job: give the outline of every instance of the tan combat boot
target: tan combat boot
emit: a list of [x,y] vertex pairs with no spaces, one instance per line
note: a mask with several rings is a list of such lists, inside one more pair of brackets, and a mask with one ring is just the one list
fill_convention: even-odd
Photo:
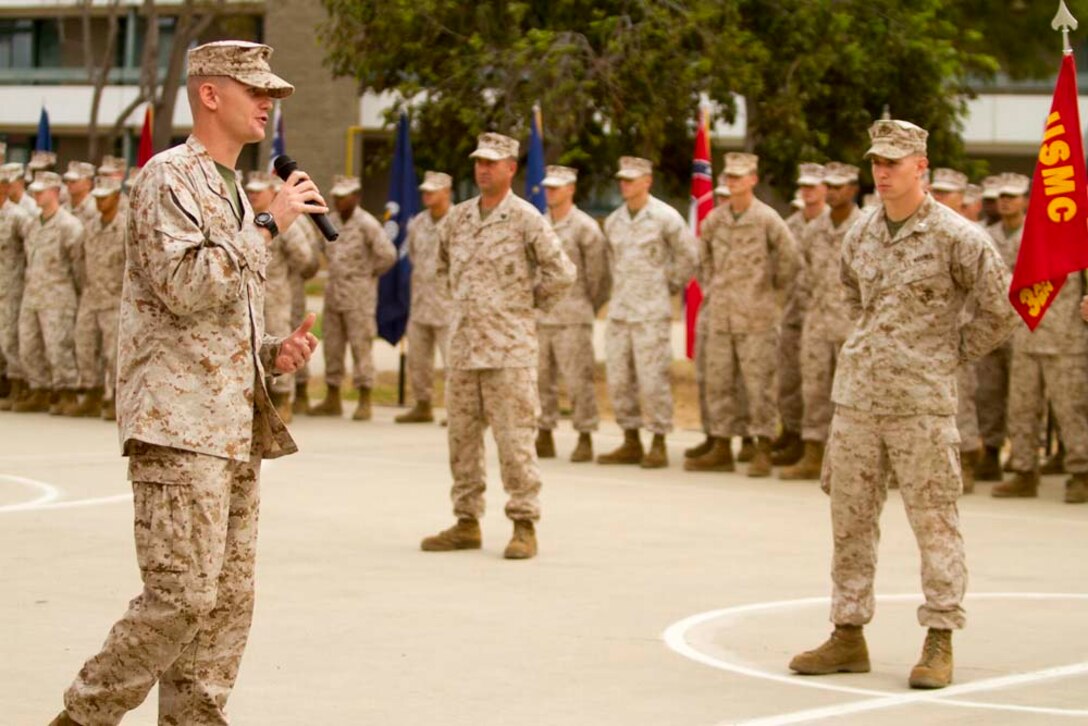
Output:
[[342,416],[342,408],[340,386],[329,385],[327,388],[326,398],[320,403],[308,410],[308,415],[313,416]]
[[591,462],[593,459],[593,448],[591,434],[587,432],[581,432],[576,446],[570,457],[570,461],[574,463]]
[[0,374],[0,399],[10,398],[12,381],[5,374]]
[[434,422],[434,417],[430,400],[425,401],[421,400],[416,402],[411,410],[395,417],[395,423],[425,423]]
[[704,455],[694,458],[687,459],[684,463],[684,470],[691,471],[733,472],[735,469],[730,440],[726,438],[711,437],[712,443],[710,448]]
[[1088,474],[1084,473],[1077,473],[1067,480],[1065,489],[1064,502],[1071,504],[1088,503]]
[[421,543],[421,550],[431,552],[479,549],[482,544],[482,536],[478,520],[469,518],[461,518],[455,525],[435,535],[423,539]]
[[980,458],[980,452],[976,450],[977,451],[961,452],[961,471],[963,490],[963,494],[969,494],[973,493],[975,487],[976,471],[977,465]]
[[539,429],[535,444],[535,448],[538,458],[556,458],[556,450],[553,435],[551,430],[543,429]]
[[804,453],[804,444],[799,433],[794,431],[784,431],[772,446],[772,465],[777,466],[791,466],[799,462]]
[[26,394],[27,390],[25,382],[20,379],[10,379],[10,389],[7,396],[0,399],[0,411],[8,411],[12,410],[16,402],[22,399]]
[[371,396],[371,389],[360,387],[358,390],[358,400],[356,408],[351,418],[356,421],[368,421],[372,419]]
[[309,413],[309,406],[308,387],[306,383],[296,383],[295,396],[292,408],[293,413],[301,415]]
[[627,464],[639,465],[643,458],[643,450],[639,436],[639,431],[636,429],[624,431],[624,442],[616,449],[609,453],[598,456],[597,463],[606,465]]
[[106,421],[116,421],[116,407],[114,399],[108,399],[103,402],[101,414],[101,418]]
[[991,489],[991,495],[996,498],[1033,498],[1038,496],[1039,472],[1016,472],[1015,476],[1012,481],[996,485]]
[[640,462],[640,466],[645,469],[664,468],[668,466],[668,455],[665,440],[665,436],[661,434],[655,434],[650,448]]
[[772,445],[770,440],[766,437],[758,437],[755,444],[755,454],[748,466],[746,475],[750,478],[760,478],[769,477],[772,472]]
[[753,437],[742,437],[741,442],[741,446],[736,459],[738,463],[747,463],[751,462],[755,455],[755,445]]
[[783,480],[820,480],[824,452],[824,442],[806,441],[804,445],[804,455],[796,464],[781,471],[778,477]]
[[79,400],[77,392],[71,389],[67,389],[61,391],[54,406],[50,408],[50,414],[71,417],[78,416],[77,411],[79,407]]
[[533,521],[523,520],[515,520],[514,525],[514,530],[512,538],[504,551],[504,558],[518,560],[529,559],[537,555],[537,543]]
[[909,679],[910,688],[921,689],[937,689],[946,687],[952,682],[953,662],[951,635],[951,630],[930,628],[925,641],[921,658],[917,665],[912,669]]
[[79,417],[99,417],[101,413],[103,389],[99,387],[87,389],[82,402],[78,404],[71,415]]
[[50,391],[47,389],[30,389],[24,397],[14,403],[12,409],[15,412],[23,413],[30,412],[48,412],[50,409]]
[[293,410],[290,399],[290,394],[285,392],[270,392],[270,398],[273,405],[281,419],[285,423],[291,423],[293,416]]
[[716,438],[708,434],[707,435],[704,441],[696,446],[685,449],[684,454],[685,459],[692,459],[701,457],[707,454],[713,446]]
[[979,460],[975,468],[975,481],[994,482],[1000,482],[1004,479],[1000,459],[1000,450],[995,447],[986,446],[983,451]]
[[80,726],[82,725],[69,717],[66,711],[62,711],[54,720],[50,722],[49,726]]
[[862,626],[836,625],[829,639],[815,650],[805,652],[794,657],[789,664],[790,669],[802,675],[824,675],[836,673],[868,673],[871,668]]

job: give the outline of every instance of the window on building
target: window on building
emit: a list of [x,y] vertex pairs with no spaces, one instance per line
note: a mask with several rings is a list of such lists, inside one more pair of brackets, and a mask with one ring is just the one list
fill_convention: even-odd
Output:
[[34,22],[30,20],[0,20],[0,68],[30,68],[34,66]]

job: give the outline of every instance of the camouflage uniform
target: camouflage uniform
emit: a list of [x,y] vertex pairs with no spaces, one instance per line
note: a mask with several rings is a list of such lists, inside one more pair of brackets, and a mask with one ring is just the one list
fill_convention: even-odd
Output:
[[[281,342],[263,335],[263,287],[268,250],[245,194],[235,191],[239,214],[209,152],[195,136],[184,144],[159,154],[146,164],[132,194],[126,229],[127,266],[120,316],[117,405],[121,444],[128,457],[134,496],[136,550],[144,588],[111,631],[100,653],[88,660],[65,695],[66,712],[74,721],[91,726],[115,723],[142,702],[157,680],[159,685],[159,724],[228,724],[225,707],[238,671],[252,616],[260,460],[294,452],[296,447],[272,404],[263,382]],[[204,45],[189,52],[189,69],[195,75],[223,75],[223,69],[208,65],[221,53],[242,52],[267,71],[268,46],[229,42]],[[273,84],[272,96],[283,97],[285,83],[267,73],[246,75],[248,83]]]
[[778,353],[779,295],[793,289],[798,269],[796,244],[787,226],[772,208],[755,198],[750,206],[737,220],[729,206],[724,205],[713,210],[703,222],[700,244],[701,277],[708,282],[707,394],[711,417],[711,436],[726,438],[734,434],[737,405],[734,394],[738,380],[743,381],[749,405],[749,434],[769,438],[775,435],[777,409],[773,396]]
[[[976,367],[978,380],[977,401],[979,429],[984,445],[998,450],[1004,445],[1007,431],[1006,418],[1008,404],[1010,367],[1012,356],[1012,341],[1008,341],[978,361]],[[1010,270],[1015,269],[1023,226],[1009,233],[1000,221],[986,228]]]
[[80,222],[63,208],[58,208],[53,217],[43,221],[39,215],[31,221],[26,238],[27,261],[24,294],[19,316],[19,347],[22,366],[32,389],[75,390],[80,383],[74,348],[74,332],[81,281],[82,251],[84,231]]
[[534,443],[539,408],[536,375],[538,352],[535,309],[553,308],[575,279],[576,270],[563,252],[559,239],[534,206],[510,193],[482,219],[479,196],[454,206],[439,233],[437,284],[449,290],[452,300],[446,398],[454,515],[461,519],[479,519],[485,512],[484,430],[490,423],[498,447],[503,485],[509,497],[505,512],[511,520],[538,520],[540,515],[538,496],[542,483]]
[[375,380],[371,349],[377,330],[376,315],[378,278],[393,266],[397,258],[397,252],[378,220],[362,208],[356,208],[348,220],[343,220],[338,212],[331,212],[330,219],[341,235],[335,242],[327,243],[322,239],[318,241],[327,257],[329,277],[326,285],[323,316],[324,356],[327,385],[339,387],[343,381],[345,348],[350,345],[353,362],[352,382],[359,389],[371,389]]
[[[298,228],[310,249],[310,265],[297,269],[289,267],[289,283],[291,291],[291,317],[290,326],[292,330],[297,329],[301,324],[306,315],[306,295],[305,286],[307,281],[316,275],[320,266],[320,234],[312,223],[308,220],[301,220],[290,229]],[[304,386],[309,380],[309,366],[308,363],[294,373],[294,378],[297,386]]]
[[608,264],[608,250],[599,225],[593,218],[576,207],[572,207],[567,216],[556,223],[548,212],[547,218],[562,243],[564,251],[577,269],[577,279],[565,296],[550,311],[538,313],[539,357],[539,388],[542,411],[538,425],[540,429],[551,430],[557,426],[559,416],[558,379],[561,372],[573,404],[572,424],[576,431],[584,433],[597,430],[599,420],[595,388],[595,357],[593,347],[593,322],[599,309],[607,302],[611,289],[611,277]]
[[1034,332],[1020,325],[1014,334],[1009,391],[1008,426],[1011,445],[1011,468],[1018,472],[1034,472],[1038,470],[1037,454],[1039,433],[1048,401],[1053,410],[1065,447],[1065,469],[1072,474],[1088,473],[1088,329],[1079,312],[1084,286],[1079,273],[1073,273],[1067,280]]
[[22,366],[19,350],[19,317],[23,296],[26,264],[25,241],[32,219],[22,208],[4,199],[0,209],[0,353],[6,364],[6,375],[12,378],[25,380],[26,376]]
[[410,312],[408,327],[408,344],[407,367],[413,395],[416,401],[431,402],[434,388],[435,348],[441,353],[443,364],[447,366],[448,354],[450,297],[448,289],[440,285],[436,279],[438,260],[439,235],[448,218],[448,213],[436,222],[427,209],[410,220],[407,233],[408,256],[412,263]]
[[800,239],[805,281],[804,307],[807,311],[804,322],[801,344],[801,353],[804,406],[802,437],[805,441],[826,442],[833,411],[831,392],[839,352],[853,326],[843,295],[840,268],[843,238],[862,216],[860,210],[854,207],[845,221],[836,227],[828,213],[815,220],[809,232]]
[[[698,261],[694,239],[685,221],[675,209],[653,196],[633,217],[625,204],[611,213],[604,224],[604,231],[609,247],[613,286],[606,331],[606,365],[609,393],[617,422],[626,431],[644,428],[662,436],[672,430],[673,403],[669,370],[671,359],[671,296],[681,291],[694,273]],[[640,398],[647,411],[640,410]]]
[[[832,622],[842,625],[864,625],[873,617],[873,592],[880,513],[886,497],[886,477],[896,479],[922,555],[922,586],[926,601],[917,614],[923,626],[940,629],[962,628],[966,619],[961,603],[968,579],[956,501],[962,489],[956,422],[956,369],[962,362],[976,359],[996,347],[1016,325],[1015,313],[1005,299],[1010,277],[996,251],[980,228],[928,197],[892,239],[881,206],[865,213],[844,239],[841,267],[847,305],[857,323],[841,350],[833,386],[834,412],[822,477],[824,489],[830,492],[834,538]],[[968,296],[976,303],[975,317],[961,327],[961,313]]]
[[[804,419],[804,400],[802,362],[802,341],[804,320],[806,311],[800,289],[787,291],[779,333],[779,350],[777,364],[778,406],[783,430],[798,433],[802,431]],[[799,255],[802,237],[810,232],[815,224],[829,215],[829,210],[826,205],[822,213],[812,220],[805,218],[803,209],[796,211],[785,220]]]
[[[264,315],[266,332],[273,337],[288,337],[297,326],[292,326],[292,271],[304,270],[313,264],[313,249],[303,229],[303,224],[309,224],[302,218],[298,224],[293,225],[273,240],[269,249],[269,258],[266,274]],[[271,385],[272,392],[290,394],[294,391],[295,376],[288,374],[274,378]]]
[[91,221],[85,241],[85,285],[80,301],[75,330],[75,345],[80,377],[80,387],[86,389],[104,387],[106,400],[112,400],[116,378],[118,320],[125,266],[125,236],[126,215],[119,210],[111,223],[104,224],[100,216]]
[[84,226],[85,228],[89,228],[92,222],[99,216],[96,204],[93,196],[89,192],[80,204],[75,205],[70,201],[63,205],[65,209],[78,219]]

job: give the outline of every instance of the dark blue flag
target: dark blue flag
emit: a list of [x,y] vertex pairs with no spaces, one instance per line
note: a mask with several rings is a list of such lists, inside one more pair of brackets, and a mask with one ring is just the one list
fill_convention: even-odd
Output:
[[43,104],[39,120],[37,136],[35,148],[36,151],[52,151],[52,140],[48,113]]
[[546,210],[546,198],[542,183],[545,176],[544,154],[542,138],[542,120],[540,106],[534,104],[531,121],[531,129],[526,170],[526,187],[525,198],[536,207],[543,214]]
[[409,133],[408,115],[402,112],[398,125],[388,199],[383,220],[386,233],[399,252],[395,266],[379,279],[377,318],[379,336],[395,346],[406,331],[410,305],[410,286],[411,264],[407,256],[406,235],[408,222],[419,210],[419,194]]

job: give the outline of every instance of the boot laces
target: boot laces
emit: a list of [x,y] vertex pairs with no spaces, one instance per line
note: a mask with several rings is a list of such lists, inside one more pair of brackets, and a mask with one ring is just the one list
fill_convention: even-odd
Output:
[[948,650],[947,645],[948,641],[944,638],[932,634],[927,636],[923,650],[923,659],[928,662],[935,660],[945,655]]

